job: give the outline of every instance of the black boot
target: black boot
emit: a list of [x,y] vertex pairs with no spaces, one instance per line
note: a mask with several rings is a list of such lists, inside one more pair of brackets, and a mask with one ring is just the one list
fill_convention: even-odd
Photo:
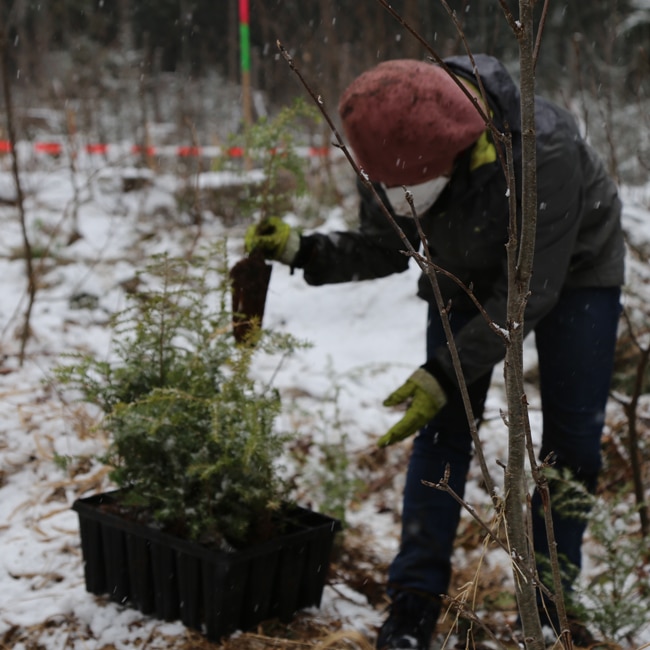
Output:
[[395,650],[399,649],[422,650],[429,650],[430,641],[441,609],[440,600],[436,598],[423,596],[412,592],[402,591],[397,594],[390,605],[390,613],[379,632],[376,645],[377,650]]

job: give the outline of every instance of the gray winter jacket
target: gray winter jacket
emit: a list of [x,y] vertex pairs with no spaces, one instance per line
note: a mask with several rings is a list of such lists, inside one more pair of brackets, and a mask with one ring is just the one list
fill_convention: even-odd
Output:
[[[578,287],[613,287],[624,283],[624,244],[620,220],[621,206],[616,187],[598,157],[582,138],[570,113],[542,98],[536,98],[537,177],[538,220],[530,298],[525,313],[525,332],[529,332],[553,307],[562,291]],[[505,176],[498,160],[477,165],[473,149],[461,154],[447,187],[421,220],[434,262],[451,273],[472,289],[491,318],[502,327],[505,323],[507,299],[506,248],[509,215]],[[369,191],[359,182],[361,198],[359,230],[303,236],[295,266],[304,269],[305,280],[312,285],[378,278],[407,269],[409,258],[403,254],[405,247]],[[478,55],[475,60],[496,125],[502,132],[508,126],[512,134],[518,198],[520,193],[521,147],[519,90],[501,63],[490,56]],[[504,357],[505,349],[479,313],[454,337],[467,383],[471,383],[487,372]],[[445,300],[451,300],[453,309],[471,309],[471,304],[462,288],[442,274],[437,274]],[[455,374],[446,345],[426,362],[446,374],[444,384],[455,383]],[[445,60],[454,73],[476,83],[468,57],[455,57]],[[409,217],[396,216],[396,220],[417,251],[420,245],[414,221]],[[429,279],[421,279],[418,295],[433,302]],[[375,187],[384,199],[381,187]]]

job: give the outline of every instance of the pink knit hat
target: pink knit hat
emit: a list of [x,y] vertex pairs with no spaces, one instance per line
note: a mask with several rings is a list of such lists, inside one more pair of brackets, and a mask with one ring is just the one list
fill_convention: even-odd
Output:
[[436,65],[416,60],[393,60],[384,62],[362,74],[344,91],[338,107],[345,133],[359,165],[373,181],[381,182],[390,187],[400,185],[415,185],[448,173],[457,155],[475,143],[487,126],[473,104],[444,69]]

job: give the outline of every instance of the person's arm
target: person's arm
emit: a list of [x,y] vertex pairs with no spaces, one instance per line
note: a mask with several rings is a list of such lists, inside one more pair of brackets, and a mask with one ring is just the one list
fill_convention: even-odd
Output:
[[[403,253],[407,248],[375,200],[373,195],[363,184],[359,183],[360,200],[359,217],[359,229],[355,230],[305,235],[301,237],[300,248],[291,266],[303,269],[306,282],[312,285],[317,285],[379,278],[394,273],[406,271],[410,258]],[[414,220],[404,217],[394,217],[416,250],[419,248],[419,240]]]
[[[363,184],[358,183],[361,197],[359,212],[359,230],[342,231],[304,235],[278,217],[270,217],[258,224],[251,225],[246,232],[244,240],[246,252],[261,251],[267,259],[277,260],[294,268],[302,268],[308,284],[317,285],[373,279],[408,269],[409,257],[404,254],[408,247],[397,232],[372,194]],[[394,216],[395,221],[417,251],[420,243],[415,223],[411,218]],[[379,186],[377,190],[383,197],[383,192]]]

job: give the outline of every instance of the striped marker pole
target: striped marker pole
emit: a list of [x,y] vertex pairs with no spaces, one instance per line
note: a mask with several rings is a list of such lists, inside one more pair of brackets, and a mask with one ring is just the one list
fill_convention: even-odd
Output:
[[250,32],[249,13],[249,0],[239,0],[240,40],[240,61],[242,80],[242,90],[243,112],[244,125],[248,127],[252,122],[251,89],[250,71],[251,67]]

